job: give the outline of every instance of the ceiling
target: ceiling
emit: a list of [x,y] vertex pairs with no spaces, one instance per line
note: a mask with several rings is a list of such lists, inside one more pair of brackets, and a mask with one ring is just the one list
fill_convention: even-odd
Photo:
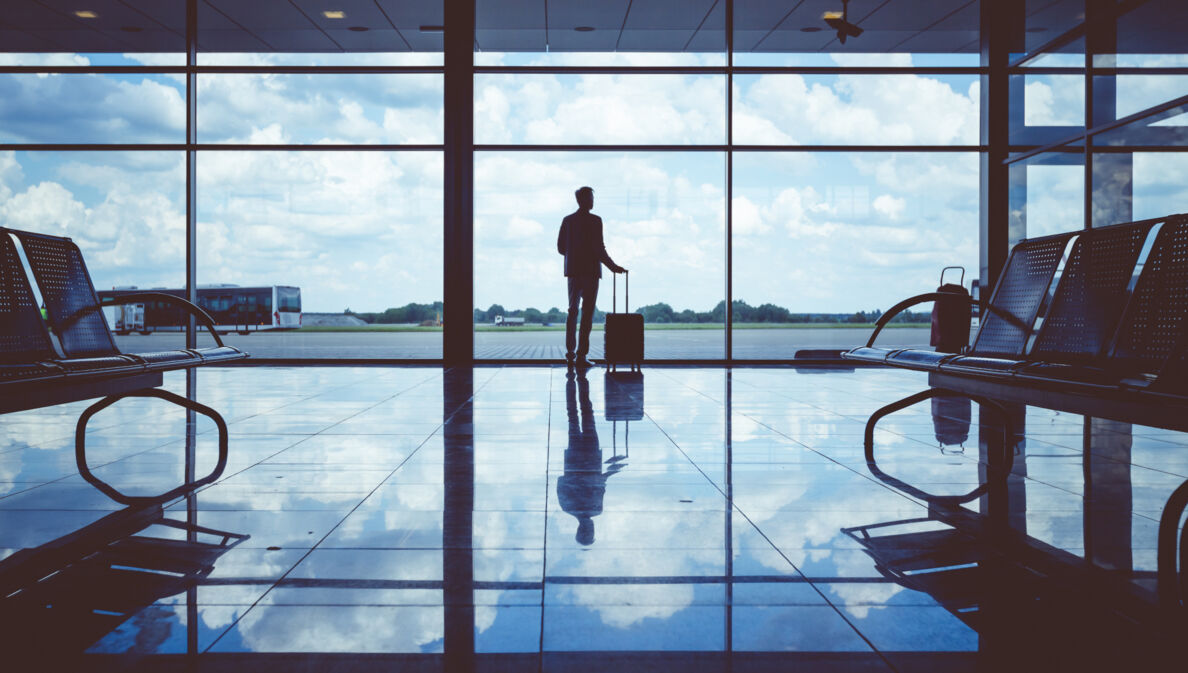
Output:
[[[723,52],[726,48],[724,0],[476,0],[476,47],[482,51],[554,52],[659,51]],[[211,52],[368,52],[441,51],[444,19],[441,0],[199,0],[199,48]],[[805,52],[828,51],[940,53],[977,52],[980,0],[850,0],[848,17],[866,32],[842,47],[821,19],[824,11],[841,9],[841,0],[734,0],[734,46],[738,52]],[[185,50],[185,0],[4,0],[0,16],[0,52],[176,52]],[[1148,53],[1181,52],[1188,5],[1182,0],[1152,0],[1131,14],[1127,35],[1119,35],[1119,44]],[[1037,47],[1082,21],[1084,0],[1026,0],[1026,47]],[[341,10],[343,18],[326,18],[326,10]],[[91,18],[76,15],[83,10],[93,13]]]

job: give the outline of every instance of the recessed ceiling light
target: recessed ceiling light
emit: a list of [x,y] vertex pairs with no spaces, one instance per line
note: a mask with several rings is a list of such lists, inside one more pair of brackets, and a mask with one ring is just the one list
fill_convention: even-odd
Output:
[[98,18],[97,12],[90,10],[74,10],[74,15],[79,18],[88,19],[93,19]]
[[577,32],[592,32],[596,29],[591,26],[578,26],[573,29]]
[[354,32],[366,32],[370,29],[368,27],[358,26],[352,26],[347,29]]
[[323,12],[324,17],[328,19],[344,19],[346,15],[345,11],[339,10],[327,10]]
[[440,25],[420,25],[418,30],[422,33],[437,33],[444,32],[444,26]]
[[806,33],[811,33],[820,32],[824,29],[820,28],[822,27],[812,26],[801,27],[800,31]]

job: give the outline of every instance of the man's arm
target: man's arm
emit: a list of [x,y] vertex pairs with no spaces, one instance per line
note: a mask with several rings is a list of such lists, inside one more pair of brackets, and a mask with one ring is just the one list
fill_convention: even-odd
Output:
[[599,253],[599,260],[604,264],[614,273],[623,273],[628,270],[616,264],[610,257],[606,250],[603,238],[603,228],[601,218],[597,218],[597,238]]
[[567,255],[567,234],[568,218],[564,218],[560,227],[557,242],[557,252],[562,255]]

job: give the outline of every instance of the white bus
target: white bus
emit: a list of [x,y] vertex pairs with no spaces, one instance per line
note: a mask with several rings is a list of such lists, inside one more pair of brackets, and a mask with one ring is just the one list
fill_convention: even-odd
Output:
[[[199,306],[212,316],[218,331],[245,334],[255,331],[283,329],[294,329],[301,326],[301,301],[300,288],[292,286],[274,286],[242,287],[231,285],[200,286],[197,290]],[[149,298],[144,301],[106,309],[111,328],[120,335],[135,331],[146,335],[156,331],[179,331],[185,329],[188,313],[175,304]],[[121,287],[117,289],[97,292],[101,300],[142,292],[162,293],[185,298],[185,290],[178,289]]]

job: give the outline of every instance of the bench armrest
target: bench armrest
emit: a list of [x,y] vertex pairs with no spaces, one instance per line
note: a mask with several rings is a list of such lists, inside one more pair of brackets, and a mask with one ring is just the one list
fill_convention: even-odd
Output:
[[206,327],[219,347],[225,346],[218,334],[212,317],[200,307],[182,298],[165,293],[153,292],[137,292],[107,299],[101,302],[101,306],[110,306],[142,302],[146,300],[158,300],[180,306],[196,318],[202,325]]
[[865,347],[873,347],[877,336],[890,320],[907,308],[917,304],[944,299],[961,299],[973,305],[977,305],[983,310],[992,313],[1005,320],[1010,324],[1025,331],[1029,331],[1030,327],[1014,315],[991,304],[977,301],[965,294],[952,292],[941,292],[937,291],[917,295],[904,300],[896,304],[879,318],[872,333]]

